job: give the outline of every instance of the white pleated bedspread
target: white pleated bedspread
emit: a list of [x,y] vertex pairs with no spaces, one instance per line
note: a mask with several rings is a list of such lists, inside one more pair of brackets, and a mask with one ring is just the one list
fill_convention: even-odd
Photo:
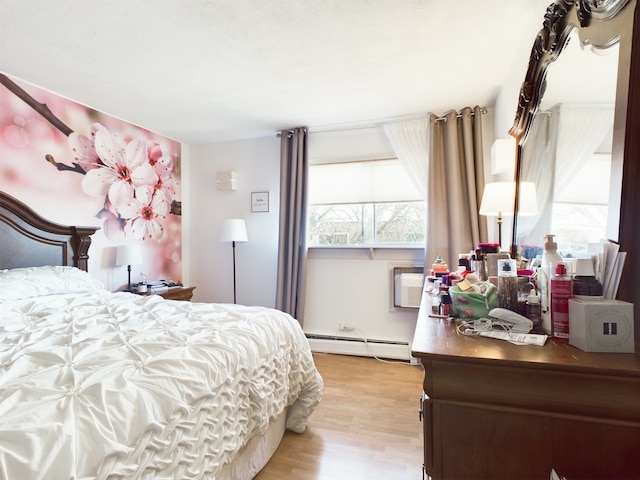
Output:
[[250,438],[266,431],[269,422],[290,405],[286,428],[299,432],[305,430],[307,419],[321,399],[322,381],[313,363],[308,343],[297,321],[280,311],[259,307],[167,301],[157,296],[140,296],[103,290],[89,293],[40,297],[0,304],[0,479],[172,478],[177,479],[216,478],[216,473]]

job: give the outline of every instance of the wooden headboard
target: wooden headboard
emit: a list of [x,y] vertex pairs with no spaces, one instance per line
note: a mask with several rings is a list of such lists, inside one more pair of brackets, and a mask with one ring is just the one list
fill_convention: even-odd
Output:
[[40,216],[25,204],[0,190],[0,269],[52,265],[74,266],[87,272],[88,266],[88,252],[91,241],[91,236],[98,228],[90,227],[66,226],[54,223]]

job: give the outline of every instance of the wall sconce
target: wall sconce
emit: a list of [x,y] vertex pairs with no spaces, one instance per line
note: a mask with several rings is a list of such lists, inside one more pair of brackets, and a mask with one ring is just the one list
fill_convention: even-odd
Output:
[[234,191],[237,190],[237,175],[235,171],[218,171],[216,174],[216,186],[218,190],[230,190]]
[[[498,242],[502,247],[502,221],[504,215],[513,215],[513,210],[515,199],[515,182],[493,182],[485,185],[482,199],[479,214],[489,216],[496,216],[498,227]],[[531,182],[520,182],[520,188],[519,215],[533,215],[537,214],[537,198],[535,184]]]
[[116,260],[115,262],[116,266],[120,266],[127,265],[128,277],[127,292],[134,292],[131,286],[131,265],[137,265],[142,264],[142,258],[139,246],[135,244],[129,244],[127,245],[122,245],[117,247],[116,254]]
[[233,297],[234,305],[236,302],[236,265],[235,254],[236,242],[248,242],[248,239],[245,221],[244,219],[226,219],[223,223],[220,236],[220,242],[232,243],[233,259]]

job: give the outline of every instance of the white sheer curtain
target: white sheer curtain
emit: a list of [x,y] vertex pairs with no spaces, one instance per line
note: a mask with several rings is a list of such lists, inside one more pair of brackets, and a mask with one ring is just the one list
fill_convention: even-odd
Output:
[[613,108],[589,108],[561,106],[557,108],[559,118],[558,127],[557,154],[555,192],[562,191],[567,185],[576,172],[590,157],[596,151],[610,131],[613,125],[614,112]]
[[557,115],[547,111],[543,111],[536,114],[522,152],[521,180],[534,183],[536,187],[536,192],[538,211],[538,216],[519,216],[518,221],[518,245],[541,245],[545,235],[551,233],[551,207],[554,196],[555,167],[556,163]]
[[486,220],[479,217],[478,211],[484,183],[482,137],[482,107],[467,107],[458,112],[452,110],[440,118],[430,114],[427,118],[384,124],[384,130],[390,141],[396,155],[410,174],[428,204],[425,247],[426,263],[430,264],[437,256],[441,256],[451,267],[457,265],[458,253],[471,251],[481,241],[486,241],[487,235]]
[[557,192],[562,192],[575,174],[598,148],[612,129],[614,111],[612,106],[579,106],[557,105],[546,111],[538,112],[523,149],[523,162],[521,176],[522,180],[534,182],[537,187],[538,207],[539,215],[532,217],[522,217],[518,219],[518,244],[540,245],[544,244],[544,235],[551,233],[552,208]]
[[395,153],[405,169],[409,174],[418,190],[426,200],[428,191],[428,172],[430,132],[429,118],[425,118],[420,119],[410,120],[384,124],[383,127]]

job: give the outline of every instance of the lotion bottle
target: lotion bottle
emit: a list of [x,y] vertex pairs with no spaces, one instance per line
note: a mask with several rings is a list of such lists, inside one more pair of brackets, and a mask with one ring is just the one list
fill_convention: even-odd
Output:
[[567,265],[563,262],[559,262],[555,264],[554,274],[551,280],[551,313],[552,335],[554,340],[562,342],[569,342],[569,299],[572,295],[572,280],[567,271]]
[[541,270],[538,275],[538,285],[540,290],[541,310],[542,325],[545,332],[552,335],[551,314],[550,287],[550,281],[554,273],[553,265],[563,260],[557,251],[557,244],[554,240],[555,235],[549,233],[545,238],[544,250],[542,255],[540,268]]

